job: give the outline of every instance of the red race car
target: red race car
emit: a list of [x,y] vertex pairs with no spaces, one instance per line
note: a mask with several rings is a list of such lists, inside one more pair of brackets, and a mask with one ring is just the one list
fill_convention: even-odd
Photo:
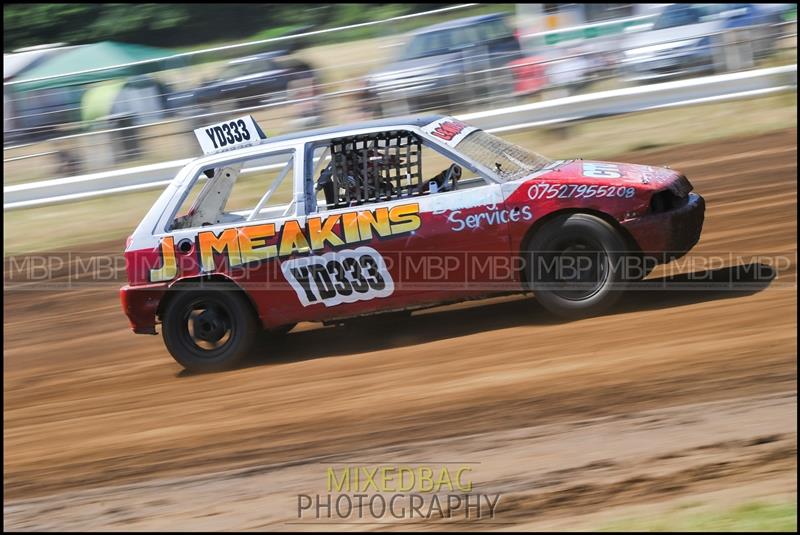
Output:
[[206,371],[231,367],[261,339],[260,332],[285,333],[300,321],[335,323],[359,316],[410,310],[504,293],[532,292],[545,308],[563,317],[580,317],[598,313],[616,301],[629,282],[643,278],[654,266],[685,254],[700,238],[705,205],[683,174],[666,168],[581,160],[551,160],[453,118],[438,116],[393,119],[266,138],[250,116],[195,131],[206,155],[189,163],[179,172],[129,238],[125,253],[129,284],[121,289],[122,305],[135,333],[156,334],[156,325],[161,322],[165,344],[176,360],[188,369]]

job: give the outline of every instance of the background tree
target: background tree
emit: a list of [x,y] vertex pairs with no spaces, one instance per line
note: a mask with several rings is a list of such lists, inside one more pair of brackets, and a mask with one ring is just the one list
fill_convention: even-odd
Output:
[[[4,6],[4,51],[8,52],[21,47],[58,42],[70,44],[83,44],[106,40],[112,40],[157,46],[183,47],[245,39],[255,36],[270,36],[299,27],[328,28],[380,19],[443,7],[448,4],[207,4],[103,4],[74,3],[70,4],[8,4]],[[390,27],[380,26],[349,33],[350,38],[370,37],[394,30]],[[333,36],[323,35],[311,42],[330,42]]]

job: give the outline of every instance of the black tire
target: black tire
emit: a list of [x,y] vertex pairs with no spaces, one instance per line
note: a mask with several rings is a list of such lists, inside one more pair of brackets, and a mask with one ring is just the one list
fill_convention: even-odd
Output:
[[233,368],[252,348],[258,332],[257,319],[247,298],[239,290],[192,287],[180,291],[169,302],[163,317],[163,339],[168,350],[175,360],[188,370],[196,372],[209,372]]
[[631,255],[626,242],[613,226],[600,218],[587,214],[571,214],[558,217],[537,231],[526,247],[526,279],[537,300],[545,309],[561,317],[572,319],[594,315],[612,306],[621,296],[626,286],[627,262]]

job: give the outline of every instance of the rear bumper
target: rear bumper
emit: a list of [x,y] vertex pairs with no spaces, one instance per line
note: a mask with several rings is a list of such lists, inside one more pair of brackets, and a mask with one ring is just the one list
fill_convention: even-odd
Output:
[[705,201],[700,195],[690,192],[687,204],[676,209],[660,213],[646,215],[642,217],[622,222],[623,227],[627,229],[636,241],[644,254],[655,259],[659,263],[665,263],[683,256],[699,241],[704,221]]
[[120,289],[120,297],[123,311],[129,319],[130,326],[134,333],[156,335],[157,310],[163,296],[167,289],[166,284],[156,284],[158,285],[125,286]]

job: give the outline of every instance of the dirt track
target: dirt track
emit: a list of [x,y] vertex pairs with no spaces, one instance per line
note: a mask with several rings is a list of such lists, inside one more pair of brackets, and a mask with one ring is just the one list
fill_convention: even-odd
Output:
[[[14,291],[5,293],[4,410],[6,527],[138,529],[171,526],[224,528],[281,527],[296,514],[292,494],[324,491],[323,461],[474,461],[476,485],[504,493],[497,520],[530,527],[529,522],[560,522],[568,528],[604,506],[651,502],[744,485],[759,485],[796,494],[796,145],[796,129],[757,137],[617,156],[618,160],[671,166],[685,172],[708,203],[705,229],[691,264],[683,264],[683,272],[713,268],[714,280],[732,280],[727,289],[677,290],[699,280],[657,272],[652,276],[671,291],[639,290],[606,316],[568,323],[551,320],[530,299],[504,298],[417,313],[393,331],[344,337],[339,329],[302,325],[268,356],[254,356],[247,368],[214,375],[185,375],[166,353],[160,338],[130,335],[113,286],[65,291]],[[758,261],[777,260],[777,278],[768,282],[751,278]],[[249,488],[251,507],[234,497]],[[81,489],[115,486],[100,493]],[[721,259],[704,264],[716,252]]]

